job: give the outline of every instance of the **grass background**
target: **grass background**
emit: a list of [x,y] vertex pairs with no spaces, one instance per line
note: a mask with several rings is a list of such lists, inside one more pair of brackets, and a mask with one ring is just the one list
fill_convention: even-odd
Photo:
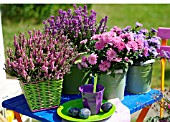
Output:
[[[97,21],[98,21],[103,17],[107,15],[108,17],[108,25],[109,29],[116,25],[116,26],[123,27],[121,28],[128,26],[126,25],[134,26],[136,22],[137,21],[143,24],[145,28],[149,29],[152,27],[158,29],[158,27],[170,27],[170,4],[92,4],[91,7],[93,9],[97,12]],[[18,34],[20,32],[26,32],[31,29],[35,28],[38,29],[42,29],[43,27],[42,23],[35,23],[31,20],[35,18],[30,18],[30,19],[19,21],[15,21],[12,19],[4,19],[2,20],[3,32],[5,51],[8,47],[12,47],[13,43],[13,38],[14,34]],[[156,61],[154,64],[153,72],[152,77],[152,87],[160,87],[161,66],[160,61]],[[166,64],[165,82],[165,86],[168,87],[170,86],[170,64],[168,61]],[[59,4],[55,6],[60,6]],[[170,46],[170,41],[168,43]]]

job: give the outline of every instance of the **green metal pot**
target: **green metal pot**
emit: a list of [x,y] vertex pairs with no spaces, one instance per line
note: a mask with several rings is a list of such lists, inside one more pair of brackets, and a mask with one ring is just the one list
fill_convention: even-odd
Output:
[[104,93],[103,98],[107,100],[115,98],[120,98],[118,99],[123,100],[124,98],[124,94],[126,79],[126,72],[122,73],[118,73],[114,75],[116,76],[114,77],[110,75],[105,75],[103,74],[98,76],[98,84],[100,84],[104,86],[105,88],[105,89]]
[[130,66],[127,73],[127,77],[126,90],[131,93],[138,94],[146,93],[150,91],[151,89],[151,83],[152,71],[153,67],[152,69],[152,64],[146,64],[148,65],[140,66]]
[[76,64],[72,65],[72,66],[70,70],[71,73],[64,76],[63,85],[63,93],[66,94],[78,94],[79,92],[79,86],[86,84],[89,82],[90,74],[87,72],[83,72],[83,71],[78,69],[77,64]]

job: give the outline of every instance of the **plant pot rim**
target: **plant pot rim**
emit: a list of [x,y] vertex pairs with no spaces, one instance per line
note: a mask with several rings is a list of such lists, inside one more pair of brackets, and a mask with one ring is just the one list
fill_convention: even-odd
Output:
[[155,61],[155,59],[150,59],[144,62],[136,63],[135,63],[131,66],[143,66],[152,65]]
[[130,67],[138,67],[139,66],[144,67],[153,65],[153,63],[149,63],[151,64],[141,65],[139,64],[138,66],[137,64],[129,66]]

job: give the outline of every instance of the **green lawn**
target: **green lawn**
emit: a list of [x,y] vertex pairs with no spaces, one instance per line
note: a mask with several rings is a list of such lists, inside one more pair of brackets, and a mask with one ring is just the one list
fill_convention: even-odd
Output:
[[124,4],[105,4],[107,5],[100,4],[96,4],[98,5],[93,5],[92,8],[98,12],[98,15],[96,15],[100,18],[106,15],[110,16],[109,17],[109,22],[108,20],[109,27],[111,27],[115,25],[122,27],[129,25],[133,26],[137,20],[138,21],[142,23],[143,23],[144,27],[148,28],[149,29],[151,27],[157,28],[161,26],[168,27],[170,27],[170,23],[169,22],[170,18],[170,14],[168,14],[170,11],[170,3],[169,5],[163,4]]
[[[151,5],[152,4],[95,4],[91,6],[93,7],[91,8],[97,11],[97,19],[98,21],[103,17],[106,15],[108,16],[108,25],[109,29],[113,27],[115,25],[121,27],[125,27],[128,25],[132,26],[135,25],[135,22],[138,21],[143,24],[145,28],[149,29],[151,27],[157,28],[161,26],[162,27],[170,27],[170,21],[169,23],[170,17],[170,4],[158,4],[160,5],[155,4]],[[33,24],[32,21],[29,21],[15,22],[11,20],[4,20],[3,23],[3,32],[5,49],[6,51],[7,47],[12,47],[14,34],[18,34],[20,32],[25,32],[29,30],[34,28],[38,29],[42,29],[43,25],[41,23],[37,24]],[[154,64],[154,68],[152,78],[152,87],[159,87],[160,85],[160,75],[161,71],[160,66],[161,66],[159,61],[158,61]],[[168,61],[166,66],[165,83],[168,88],[170,85],[170,64]]]

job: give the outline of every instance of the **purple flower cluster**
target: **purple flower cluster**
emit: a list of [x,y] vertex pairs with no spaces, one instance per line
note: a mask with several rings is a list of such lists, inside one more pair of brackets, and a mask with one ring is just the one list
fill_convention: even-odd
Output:
[[[106,25],[108,17],[107,16],[102,18],[99,24],[97,24],[96,19],[97,13],[93,10],[89,11],[91,12],[89,13],[86,5],[84,5],[83,9],[81,6],[77,7],[76,5],[72,5],[74,6],[74,9],[73,12],[70,8],[68,11],[61,10],[61,8],[58,12],[58,16],[54,17],[55,16],[52,16],[46,20],[43,21],[44,26],[45,24],[45,29],[47,29],[54,35],[61,31],[63,31],[64,35],[68,36],[68,38],[72,41],[74,45],[77,45],[77,48],[78,52],[82,52],[87,51],[87,47],[91,46],[90,45],[90,38],[95,34],[102,33],[106,31],[107,27]],[[81,45],[82,43],[86,43],[86,45]],[[81,40],[86,40],[82,42]]]
[[143,50],[137,50],[136,53],[138,55],[133,56],[132,54],[132,57],[131,57],[135,64],[136,63],[141,63],[151,59],[155,59],[159,57],[159,55],[157,51],[160,47],[160,37],[156,36],[157,30],[153,28],[150,29],[150,31],[145,28],[141,28],[140,30],[140,26],[141,27],[144,25],[138,22],[136,22],[136,26],[135,29],[131,29],[128,31],[133,32],[134,37],[136,42],[138,42],[138,40],[141,40],[141,44],[144,46],[141,46],[141,49]]
[[28,31],[29,38],[26,38],[25,34],[21,33],[20,33],[18,37],[15,34],[14,39],[14,51],[10,49],[8,50],[7,51],[7,60],[5,70],[8,73],[13,76],[15,76],[19,79],[24,82],[32,82],[48,80],[55,80],[62,79],[65,74],[70,71],[70,67],[72,63],[73,64],[76,57],[78,53],[75,50],[70,43],[70,41],[67,37],[60,34],[59,34],[55,36],[51,35],[49,31],[42,33],[38,30],[34,30],[32,31]]

